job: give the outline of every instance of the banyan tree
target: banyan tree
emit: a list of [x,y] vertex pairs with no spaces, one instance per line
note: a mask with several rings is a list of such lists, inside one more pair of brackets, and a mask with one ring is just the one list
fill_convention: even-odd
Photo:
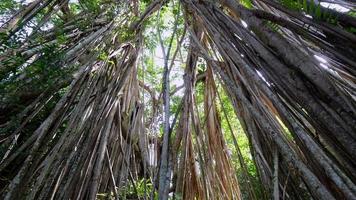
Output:
[[0,199],[184,199],[318,199],[322,200],[343,199],[356,199],[356,2],[351,0],[43,0],[1,0],[0,6]]

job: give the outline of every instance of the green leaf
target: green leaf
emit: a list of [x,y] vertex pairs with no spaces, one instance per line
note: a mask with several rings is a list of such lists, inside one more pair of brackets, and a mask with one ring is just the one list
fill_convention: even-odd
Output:
[[317,18],[318,19],[322,19],[321,7],[320,2],[316,7],[315,14]]

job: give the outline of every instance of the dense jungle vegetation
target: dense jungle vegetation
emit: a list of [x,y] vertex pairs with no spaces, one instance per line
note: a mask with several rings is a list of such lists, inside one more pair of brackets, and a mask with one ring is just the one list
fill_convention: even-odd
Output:
[[356,2],[352,0],[0,0],[0,198],[5,200],[30,199],[178,199],[255,199],[317,199],[321,200],[344,199],[356,199]]

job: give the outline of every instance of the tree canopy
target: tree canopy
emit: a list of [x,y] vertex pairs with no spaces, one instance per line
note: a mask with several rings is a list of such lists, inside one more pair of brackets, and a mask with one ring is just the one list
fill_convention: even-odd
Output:
[[1,0],[0,5],[0,195],[2,199],[231,199],[356,199],[356,3],[351,0]]

